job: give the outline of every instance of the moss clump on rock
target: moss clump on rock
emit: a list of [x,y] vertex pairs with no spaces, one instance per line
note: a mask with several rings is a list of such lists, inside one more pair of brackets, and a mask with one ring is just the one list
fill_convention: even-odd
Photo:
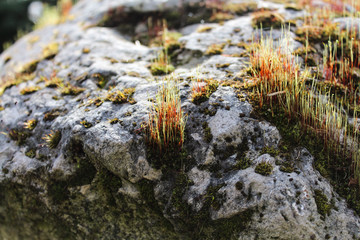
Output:
[[35,92],[41,89],[41,87],[39,86],[29,86],[31,87],[26,87],[22,89],[21,88],[20,94],[23,95],[27,95]]
[[271,175],[273,168],[273,166],[269,163],[264,161],[264,162],[259,163],[255,168],[255,172],[262,175],[267,176]]
[[30,133],[28,133],[28,132],[16,129],[11,129],[9,132],[8,136],[19,145],[22,145],[25,141],[30,135]]
[[91,123],[86,120],[84,120],[79,123],[82,124],[85,128],[89,128],[93,126],[92,123]]
[[252,21],[252,26],[255,28],[269,28],[271,27],[276,28],[280,28],[285,22],[284,18],[279,13],[268,11],[265,11],[254,14]]
[[35,158],[36,154],[36,149],[29,149],[26,153],[25,151],[25,155],[30,158]]
[[58,131],[51,131],[51,133],[43,137],[44,141],[45,140],[48,147],[53,149],[56,148],[61,139],[62,133],[61,135],[61,131],[57,130]]
[[327,215],[329,215],[330,211],[332,208],[331,204],[328,201],[328,199],[326,195],[320,190],[316,189],[315,191],[314,189],[314,196],[317,207],[319,214],[320,214],[324,217]]
[[160,62],[154,62],[151,66],[150,70],[152,74],[156,76],[161,75],[168,74],[174,71],[175,69],[175,67],[173,65]]
[[267,147],[267,146],[263,148],[262,147],[261,154],[268,154],[273,157],[276,157],[278,154],[279,156],[280,150],[276,149],[272,147]]
[[224,44],[213,44],[209,46],[205,53],[207,55],[217,55],[222,54],[224,46]]
[[82,88],[79,87],[75,86],[74,86],[69,83],[65,84],[62,84],[60,87],[60,91],[62,95],[71,95],[75,96],[81,93],[86,89]]
[[211,129],[208,124],[207,122],[203,122],[202,126],[203,128],[204,133],[204,137],[205,141],[209,143],[213,139],[213,135],[211,133]]

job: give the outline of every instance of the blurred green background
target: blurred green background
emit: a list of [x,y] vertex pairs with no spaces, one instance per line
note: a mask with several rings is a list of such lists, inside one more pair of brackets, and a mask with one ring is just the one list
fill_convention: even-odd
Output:
[[[0,54],[4,49],[4,44],[8,46],[18,38],[18,35],[22,35],[20,34],[31,31],[34,24],[28,17],[28,6],[35,0],[0,0]],[[49,0],[45,1],[39,1],[51,5],[56,5],[57,1],[55,0]]]

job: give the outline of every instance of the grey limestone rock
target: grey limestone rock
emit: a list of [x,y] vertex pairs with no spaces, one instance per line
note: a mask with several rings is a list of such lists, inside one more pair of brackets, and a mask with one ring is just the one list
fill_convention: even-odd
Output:
[[[212,31],[197,33],[199,21],[182,29],[184,36],[179,40],[184,46],[173,59],[179,63],[172,77],[178,80],[183,109],[188,118],[185,132],[184,155],[181,160],[170,158],[173,167],[156,167],[144,141],[143,123],[147,118],[155,95],[168,76],[152,77],[149,67],[158,50],[129,40],[128,35],[103,23],[112,17],[160,12],[174,12],[181,1],[147,1],[82,0],[72,9],[73,19],[29,33],[0,55],[0,76],[4,78],[31,65],[34,79],[6,88],[0,100],[0,146],[0,239],[307,239],[360,239],[360,219],[334,190],[330,183],[313,166],[314,159],[306,149],[300,147],[289,153],[287,157],[264,151],[264,149],[277,150],[282,139],[278,129],[270,123],[253,115],[253,105],[244,99],[239,99],[239,92],[230,86],[219,86],[209,99],[197,105],[191,101],[191,79],[210,79],[221,82],[229,80],[242,81],[236,74],[246,68],[249,58],[239,56],[244,50],[233,43],[247,40],[259,33],[251,27],[251,15],[246,14],[220,24],[212,23]],[[64,95],[59,88],[46,87],[42,77],[50,78],[54,72],[65,82],[84,90],[76,95]],[[133,102],[118,104],[104,100],[109,92],[134,87]],[[205,56],[206,49],[213,43],[224,44],[223,55]],[[257,1],[260,6],[273,8],[289,17],[293,14],[280,5]],[[43,138],[52,131],[61,133],[55,145],[50,148]],[[263,162],[273,166],[269,175],[261,175],[256,167]],[[32,131],[24,129],[24,121],[37,119],[37,126]],[[315,201],[319,197],[332,207],[323,215],[320,204]],[[27,86],[40,86],[39,90],[31,94],[19,94]],[[201,7],[204,1],[182,1],[182,6]],[[281,167],[287,162],[294,164],[294,171],[284,172]],[[51,55],[44,56],[44,48],[57,45]],[[134,22],[138,32],[145,31],[143,22]],[[273,31],[274,40],[280,36],[280,31]],[[294,49],[300,44],[292,41]]]

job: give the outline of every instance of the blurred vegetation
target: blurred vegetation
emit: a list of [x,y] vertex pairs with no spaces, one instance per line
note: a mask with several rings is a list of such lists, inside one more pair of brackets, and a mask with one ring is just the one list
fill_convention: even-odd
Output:
[[[0,0],[0,52],[4,51],[4,44],[6,48],[8,46],[17,39],[26,33],[32,30],[34,23],[29,20],[28,15],[28,8],[31,2],[36,0]],[[49,0],[40,2],[46,3],[50,5],[56,5],[57,0]]]

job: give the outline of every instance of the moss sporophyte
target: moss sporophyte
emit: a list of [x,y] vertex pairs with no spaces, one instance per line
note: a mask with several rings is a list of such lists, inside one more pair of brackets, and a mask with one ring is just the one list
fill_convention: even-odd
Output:
[[154,149],[154,151],[161,154],[165,154],[171,152],[176,153],[180,153],[184,142],[184,132],[187,118],[181,107],[181,102],[176,79],[172,79],[162,84],[162,85],[159,89],[155,101],[150,110],[148,121],[143,127],[145,130],[145,138],[149,147]]

